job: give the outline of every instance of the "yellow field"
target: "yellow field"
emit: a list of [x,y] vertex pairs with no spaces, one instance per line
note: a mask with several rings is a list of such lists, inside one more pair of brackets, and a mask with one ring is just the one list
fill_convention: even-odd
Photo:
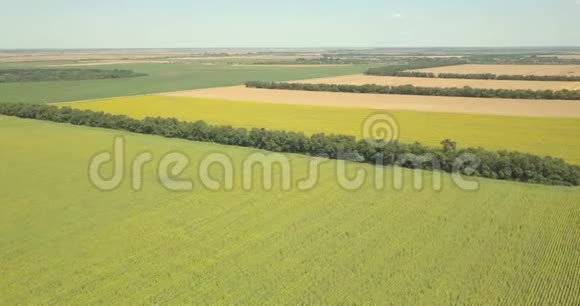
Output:
[[[212,124],[223,124],[248,128],[259,127],[282,130],[301,131],[309,134],[320,132],[351,135],[361,137],[361,127],[364,120],[377,110],[362,109],[273,104],[179,97],[155,96],[141,96],[86,102],[68,103],[64,105],[80,109],[88,109],[117,114],[124,114],[136,118],[143,118],[148,116],[174,117],[185,121],[204,120]],[[441,140],[448,138],[457,141],[460,146],[481,146],[488,149],[506,149],[559,157],[580,165],[580,119],[514,117],[398,111],[388,112],[395,117],[400,127],[400,139],[403,143],[416,141],[429,145],[438,145]]]
[[580,65],[487,65],[468,64],[464,65],[460,65],[416,70],[419,71],[436,73],[434,74],[443,73],[473,74],[480,73],[488,73],[500,75],[526,75],[549,76],[559,75],[564,76],[580,76]]
[[344,108],[360,108],[382,110],[401,110],[427,112],[458,113],[513,116],[572,118],[580,118],[580,103],[568,101],[552,100],[497,99],[485,98],[457,97],[398,95],[348,93],[282,90],[248,88],[243,86],[210,88],[157,94],[175,97],[187,97],[207,99],[223,99],[227,100],[296,105],[339,107]]
[[391,86],[412,85],[422,87],[463,87],[468,86],[473,88],[492,89],[520,89],[543,90],[560,90],[564,89],[573,90],[580,90],[580,82],[536,81],[489,80],[450,79],[424,78],[398,77],[376,76],[359,74],[353,75],[314,79],[299,81],[295,82],[314,84],[339,84],[358,85],[373,84],[387,86]]

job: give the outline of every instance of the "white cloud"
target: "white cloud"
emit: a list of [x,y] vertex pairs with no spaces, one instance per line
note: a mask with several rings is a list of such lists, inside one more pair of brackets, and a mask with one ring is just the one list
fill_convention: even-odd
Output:
[[[403,18],[403,15],[400,13],[395,13],[397,14],[393,14],[392,17],[394,19],[399,19]],[[580,0],[576,0],[579,1],[580,3]]]

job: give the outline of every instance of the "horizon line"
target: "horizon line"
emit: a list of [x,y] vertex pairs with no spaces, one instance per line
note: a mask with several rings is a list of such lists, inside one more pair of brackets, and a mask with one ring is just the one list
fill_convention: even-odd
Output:
[[300,47],[276,47],[270,46],[248,47],[225,46],[219,47],[46,47],[20,48],[0,48],[0,51],[16,51],[39,50],[205,50],[209,49],[222,50],[238,49],[247,50],[271,50],[282,49],[286,50],[299,49],[305,50],[320,49],[407,49],[552,49],[556,48],[573,49],[580,49],[580,45],[548,45],[544,46],[532,45],[510,46],[472,46],[466,45],[464,46],[363,46],[322,46]]

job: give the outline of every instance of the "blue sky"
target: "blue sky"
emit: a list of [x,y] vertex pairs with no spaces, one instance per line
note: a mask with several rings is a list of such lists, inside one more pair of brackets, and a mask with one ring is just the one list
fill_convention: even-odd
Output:
[[580,46],[580,0],[441,0],[437,1],[417,0],[396,1],[362,0],[354,1],[332,0],[310,0],[276,1],[256,0],[234,1],[222,0],[200,1],[170,0],[161,1],[139,0],[36,0],[0,0],[0,48],[157,48],[232,47],[394,47],[435,46]]

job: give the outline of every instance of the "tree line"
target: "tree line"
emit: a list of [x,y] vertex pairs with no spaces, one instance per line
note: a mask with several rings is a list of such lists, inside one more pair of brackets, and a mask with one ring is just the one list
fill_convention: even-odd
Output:
[[[0,103],[0,114],[11,116],[94,127],[123,130],[136,133],[156,135],[167,137],[261,149],[275,152],[296,153],[317,156],[323,154],[332,159],[343,158],[350,155],[349,160],[384,165],[394,165],[409,168],[430,170],[434,168],[447,172],[462,173],[466,175],[503,180],[552,185],[575,186],[580,185],[580,166],[568,164],[561,159],[550,157],[542,157],[525,153],[506,151],[489,151],[482,148],[472,148],[458,149],[456,143],[445,139],[438,148],[424,146],[419,143],[405,144],[394,141],[378,146],[351,136],[316,134],[308,136],[302,133],[269,130],[254,128],[250,130],[228,126],[220,126],[210,125],[202,121],[186,122],[171,118],[147,118],[140,120],[121,115],[116,115],[99,112],[36,104],[12,103]],[[457,162],[465,159],[466,153],[480,161],[471,165],[468,158],[458,166]],[[425,156],[431,157],[425,161]]]
[[487,73],[464,74],[450,73],[441,73],[437,74],[417,71],[401,71],[393,74],[393,76],[402,77],[432,78],[457,79],[470,79],[493,80],[514,80],[537,81],[553,81],[576,82],[580,82],[580,76],[543,75],[499,75]]
[[255,65],[361,65],[376,62],[371,60],[366,59],[350,58],[343,58],[327,56],[323,56],[319,58],[297,58],[294,60],[278,60],[260,61],[252,63]]
[[469,63],[465,59],[449,58],[442,59],[424,58],[413,58],[402,64],[396,64],[379,67],[369,68],[366,72],[367,76],[368,75],[391,76],[395,76],[408,70],[412,70],[432,68],[448,66],[460,65]]
[[90,69],[4,69],[0,71],[0,83],[25,82],[48,81],[79,80],[113,79],[146,76],[148,74],[139,73],[129,70],[124,70],[116,69],[112,70]]
[[471,64],[491,64],[514,65],[580,65],[580,59],[568,58],[564,58],[556,56],[521,54],[482,54],[478,55],[471,55],[467,58]]
[[[430,78],[466,79],[501,80],[517,80],[540,81],[561,81],[580,82],[580,76],[561,76],[557,75],[551,76],[546,75],[542,76],[532,75],[499,75],[487,73],[460,74],[456,73],[441,73],[437,74],[429,72],[413,71],[413,70],[433,68],[474,63],[503,64],[502,57],[484,57],[485,61],[481,57],[469,58],[464,59],[453,58],[449,59],[414,58],[403,64],[396,64],[379,67],[371,68],[366,71],[366,75],[405,77]],[[560,65],[562,62],[567,63],[568,59],[550,58],[545,59],[557,60]],[[528,60],[522,59],[518,64],[528,64]],[[531,57],[538,61],[545,57]],[[538,64],[535,60],[533,63]]]
[[250,81],[245,83],[247,87],[256,88],[307,91],[341,92],[354,93],[390,94],[407,95],[432,96],[465,97],[488,98],[519,99],[565,100],[580,100],[580,90],[535,90],[513,89],[488,89],[467,87],[451,87],[447,88],[433,87],[419,87],[411,85],[390,86],[370,84],[362,85],[334,84],[315,84],[297,83]]

